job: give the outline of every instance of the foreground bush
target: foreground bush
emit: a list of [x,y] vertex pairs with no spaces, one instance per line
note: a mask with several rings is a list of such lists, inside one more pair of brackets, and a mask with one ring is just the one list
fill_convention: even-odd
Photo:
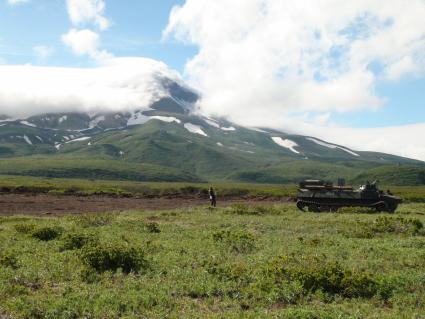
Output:
[[61,247],[61,251],[67,250],[71,250],[80,249],[85,245],[89,243],[94,243],[98,241],[98,239],[96,235],[92,234],[73,232],[75,233],[69,233],[63,236],[63,243]]
[[88,244],[84,245],[81,251],[81,258],[84,263],[98,272],[113,271],[120,269],[125,273],[135,272],[136,273],[148,268],[148,263],[141,248],[129,246],[122,243],[112,243],[90,242]]
[[383,216],[376,219],[373,224],[371,228],[373,232],[378,233],[405,233],[416,234],[424,227],[421,221],[415,218],[400,218],[402,217],[395,218],[391,218]]
[[0,265],[7,267],[11,267],[13,269],[17,269],[18,267],[18,260],[15,254],[14,254],[10,252],[0,251]]
[[213,233],[213,239],[216,243],[221,244],[225,246],[230,249],[230,251],[237,253],[247,253],[252,252],[255,248],[255,240],[254,236],[250,233],[245,231],[239,230],[224,230]]
[[291,257],[282,256],[276,258],[269,263],[264,270],[267,277],[271,278],[276,285],[284,286],[292,282],[298,282],[304,290],[303,294],[314,293],[318,291],[331,295],[339,295],[348,298],[356,298],[360,297],[369,298],[378,295],[386,300],[391,294],[392,288],[374,278],[369,274],[365,272],[349,270],[345,268],[337,262],[327,262],[324,260],[316,258],[304,258],[298,259]]
[[99,213],[97,214],[85,214],[75,218],[75,222],[80,226],[85,227],[98,227],[112,224],[115,220],[117,216],[115,215],[117,214],[107,213]]
[[150,222],[146,224],[146,228],[148,232],[153,233],[160,233],[161,231],[159,227],[159,224],[155,222]]
[[269,214],[276,215],[280,213],[278,209],[273,206],[266,206],[262,205],[252,206],[248,206],[244,204],[237,203],[237,204],[230,205],[232,206],[228,209],[228,212],[232,214],[243,215],[264,215]]
[[379,234],[392,233],[396,234],[417,235],[423,234],[423,223],[419,219],[415,218],[409,218],[380,216],[371,223],[365,222],[357,222],[355,229],[347,230],[343,232],[346,236],[354,238],[372,238]]
[[61,227],[52,227],[46,226],[48,227],[44,227],[36,229],[32,232],[32,237],[36,238],[43,241],[49,241],[58,238],[63,232],[63,228]]
[[19,233],[25,234],[29,234],[33,232],[35,230],[36,226],[33,224],[28,224],[22,223],[24,224],[18,224],[14,225],[15,230]]

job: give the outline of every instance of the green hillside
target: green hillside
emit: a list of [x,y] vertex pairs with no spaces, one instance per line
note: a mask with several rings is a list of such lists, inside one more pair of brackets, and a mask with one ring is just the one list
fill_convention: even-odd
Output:
[[173,168],[150,164],[130,163],[124,161],[84,159],[80,158],[52,157],[20,157],[22,158],[4,159],[0,159],[0,174],[13,175],[54,177],[59,178],[79,178],[102,179],[132,180],[137,181],[170,181],[193,182],[201,182],[203,179],[191,173]]
[[352,180],[358,182],[369,180],[378,180],[381,184],[407,186],[407,185],[418,186],[425,185],[425,167],[421,166],[413,166],[405,165],[407,166],[397,165],[391,165],[387,166],[377,167],[367,170],[366,172],[361,173]]
[[[256,129],[239,126],[222,119],[211,119],[177,110],[165,103],[156,110],[131,114],[109,114],[91,117],[79,114],[58,114],[41,116],[23,121],[5,122],[0,127],[0,174],[36,176],[147,181],[224,181],[255,183],[296,183],[301,180],[310,178],[332,180],[342,177],[355,183],[361,183],[367,180],[379,179],[386,184],[409,185],[423,185],[425,164],[419,161],[382,153],[354,151],[342,146],[329,143],[312,137],[290,134],[268,129]],[[88,127],[82,130],[74,129]]]

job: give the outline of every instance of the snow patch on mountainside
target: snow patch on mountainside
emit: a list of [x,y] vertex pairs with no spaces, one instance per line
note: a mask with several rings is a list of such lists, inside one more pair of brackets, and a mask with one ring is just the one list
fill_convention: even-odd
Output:
[[196,134],[199,134],[208,137],[208,136],[202,129],[199,125],[197,125],[190,123],[185,123],[184,126],[189,132]]
[[211,126],[215,127],[216,128],[220,128],[220,125],[215,121],[211,119],[204,119],[206,123],[207,123]]
[[27,135],[24,135],[23,137],[26,142],[30,145],[34,145],[33,144],[32,142]]
[[75,139],[74,139],[70,141],[66,142],[67,143],[71,143],[81,141],[83,141],[91,139],[91,137],[83,137]]
[[266,131],[255,127],[246,127],[249,129],[257,132],[264,133],[270,133]]
[[348,149],[337,145],[331,144],[315,139],[316,138],[307,137],[306,139],[315,143],[322,146],[333,149],[340,149],[354,156],[359,157],[360,155]]
[[181,122],[180,120],[174,117],[158,116],[151,116],[150,119],[155,119],[165,122],[170,123],[175,122],[180,124]]
[[272,140],[278,145],[288,149],[297,154],[299,154],[301,153],[294,148],[298,146],[298,144],[291,140],[287,139],[283,139],[280,137],[271,137]]
[[205,118],[204,121],[211,126],[213,126],[215,128],[220,129],[224,131],[235,131],[236,129],[234,127],[230,126],[231,127],[226,127],[220,126],[220,125],[217,121],[210,118]]
[[127,126],[139,125],[142,124],[146,123],[150,119],[149,117],[144,115],[139,111],[132,114],[130,118],[129,118],[127,122]]
[[38,127],[36,125],[27,121],[20,121],[21,124],[32,127]]
[[141,111],[136,111],[138,112],[133,113],[127,122],[127,126],[139,125],[144,124],[150,120],[152,119],[156,119],[165,122],[170,123],[175,122],[180,124],[181,122],[178,118],[174,117],[160,116],[148,116],[144,115]]

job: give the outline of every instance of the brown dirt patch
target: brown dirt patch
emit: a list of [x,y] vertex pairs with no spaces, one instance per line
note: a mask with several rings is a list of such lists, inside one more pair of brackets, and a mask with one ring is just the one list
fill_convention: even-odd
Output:
[[[131,210],[166,210],[171,209],[186,208],[209,204],[208,200],[197,198],[116,198],[104,196],[62,196],[43,194],[0,194],[0,216],[21,215],[36,215],[40,216],[47,215],[59,215],[89,213],[118,211]],[[234,203],[242,202],[250,205],[257,204],[276,203],[283,202],[286,200],[276,201],[253,199],[227,199],[224,201],[218,201],[218,206],[224,207]]]

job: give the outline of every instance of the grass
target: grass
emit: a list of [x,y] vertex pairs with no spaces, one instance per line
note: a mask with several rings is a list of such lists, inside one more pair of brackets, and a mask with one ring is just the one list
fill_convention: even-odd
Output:
[[[125,197],[130,196],[153,197],[174,196],[186,197],[195,196],[207,196],[208,192],[208,188],[211,184],[203,183],[163,182],[145,182],[78,179],[31,177],[0,175],[0,192],[9,193],[7,192],[20,193],[28,192],[35,193],[49,193],[61,195],[92,195],[97,194],[102,195],[121,196]],[[216,190],[221,197],[283,197],[293,196],[296,191],[295,185],[281,185],[230,183],[213,183]]]
[[0,174],[11,175],[62,178],[94,178],[108,180],[152,181],[163,182],[167,181],[188,182],[199,182],[204,180],[194,174],[175,168],[151,164],[126,162],[121,160],[94,159],[80,158],[78,157],[70,158],[62,156],[51,157],[39,156],[33,156],[29,157],[24,157],[0,159]]
[[[351,209],[338,213],[301,213],[292,204],[254,207],[240,205],[227,208],[210,209],[205,207],[159,212],[130,211],[125,213],[41,218],[18,216],[0,218],[0,313],[18,318],[231,318],[425,318],[425,230],[425,203],[404,203],[395,214],[379,214]],[[42,233],[45,241],[33,235]]]
[[[221,182],[206,184],[208,183],[166,182],[145,182],[84,179],[61,178],[31,177],[0,175],[0,193],[23,193],[27,192],[34,193],[47,193],[61,195],[104,195],[126,197],[136,196],[139,197],[190,197],[197,196],[206,197],[208,193],[208,186],[213,185],[218,193],[219,197],[237,197],[278,198],[296,197],[297,186],[293,184],[282,185],[270,184],[236,183],[225,183]],[[383,190],[390,189],[396,196],[400,196],[406,202],[425,202],[425,187],[421,186],[398,186],[378,185]]]

